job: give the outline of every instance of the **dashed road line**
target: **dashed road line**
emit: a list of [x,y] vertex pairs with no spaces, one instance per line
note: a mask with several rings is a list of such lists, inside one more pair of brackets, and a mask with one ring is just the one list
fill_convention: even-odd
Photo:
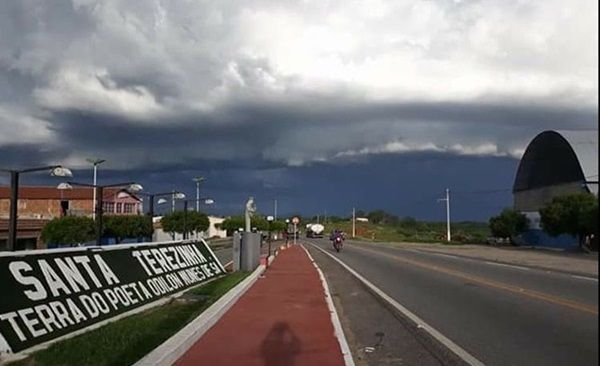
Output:
[[530,268],[524,267],[516,265],[513,265],[495,262],[489,261],[484,261],[486,264],[498,266],[505,267],[522,270],[528,271],[532,269]]

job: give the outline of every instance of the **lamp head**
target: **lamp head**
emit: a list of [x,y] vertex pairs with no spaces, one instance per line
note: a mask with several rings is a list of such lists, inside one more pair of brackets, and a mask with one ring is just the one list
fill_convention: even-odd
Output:
[[69,183],[64,182],[59,184],[58,183],[57,189],[60,190],[69,190],[73,188]]
[[185,199],[186,197],[186,195],[184,193],[180,192],[175,192],[173,195],[174,198],[180,200]]
[[143,190],[143,186],[142,185],[137,183],[132,183],[134,184],[130,184],[126,189],[128,191],[132,193],[136,193],[141,191]]
[[51,174],[52,176],[61,177],[72,177],[73,175],[72,171],[69,169],[61,166],[57,166],[51,170]]
[[96,159],[88,158],[85,160],[95,166],[99,165],[106,161],[107,160],[101,159]]

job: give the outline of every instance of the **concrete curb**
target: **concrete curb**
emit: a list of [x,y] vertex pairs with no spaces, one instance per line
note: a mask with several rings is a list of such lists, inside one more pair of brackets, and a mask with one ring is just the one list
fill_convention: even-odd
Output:
[[[264,265],[260,265],[254,272],[218,300],[191,322],[182,329],[133,365],[136,366],[166,366],[174,364],[177,360],[183,356],[187,350],[211,328],[237,301],[258,279],[262,275],[266,268]],[[269,264],[273,261],[274,256],[269,257]]]
[[319,275],[325,294],[326,301],[331,315],[331,320],[334,328],[334,332],[340,346],[344,360],[345,366],[354,366],[355,364],[348,344],[336,310],[331,297],[328,284],[323,273],[316,263],[315,261],[304,245],[300,244],[301,248],[305,251],[313,265],[316,269]]

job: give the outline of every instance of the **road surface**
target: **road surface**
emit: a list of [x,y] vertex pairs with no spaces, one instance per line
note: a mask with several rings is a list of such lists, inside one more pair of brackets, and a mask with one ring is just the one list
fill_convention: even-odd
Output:
[[223,266],[225,266],[230,262],[232,261],[232,255],[233,251],[231,246],[229,246],[230,247],[216,249],[214,250],[213,251],[215,255],[219,260]]
[[456,257],[422,251],[354,242],[346,243],[341,253],[335,253],[328,240],[308,240],[329,252],[359,273],[384,292],[486,365],[598,365],[598,280],[531,268],[494,263],[483,260]]

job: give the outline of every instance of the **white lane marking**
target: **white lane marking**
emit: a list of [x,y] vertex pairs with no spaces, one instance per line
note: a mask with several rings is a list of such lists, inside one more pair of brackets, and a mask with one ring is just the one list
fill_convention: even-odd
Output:
[[578,279],[586,280],[591,281],[598,282],[598,278],[587,277],[583,276],[575,275],[570,275],[570,277]]
[[326,301],[331,315],[331,320],[334,328],[334,332],[338,340],[345,363],[346,366],[355,366],[354,361],[342,327],[335,307],[332,300],[330,293],[328,284],[323,273],[316,263],[315,261],[306,248],[301,244],[302,250],[303,248],[310,260],[316,269],[319,275],[325,294]]
[[484,366],[485,364],[480,361],[461,347],[455,343],[431,326],[425,322],[416,315],[395,300],[362,276],[342,261],[326,251],[314,244],[309,243],[314,247],[334,260],[351,273],[355,277],[392,306],[414,322],[415,324],[419,325],[433,337],[467,363],[474,366]]
[[520,266],[507,264],[489,261],[484,261],[486,264],[498,266],[505,267],[522,270],[528,271],[532,269],[530,268]]

